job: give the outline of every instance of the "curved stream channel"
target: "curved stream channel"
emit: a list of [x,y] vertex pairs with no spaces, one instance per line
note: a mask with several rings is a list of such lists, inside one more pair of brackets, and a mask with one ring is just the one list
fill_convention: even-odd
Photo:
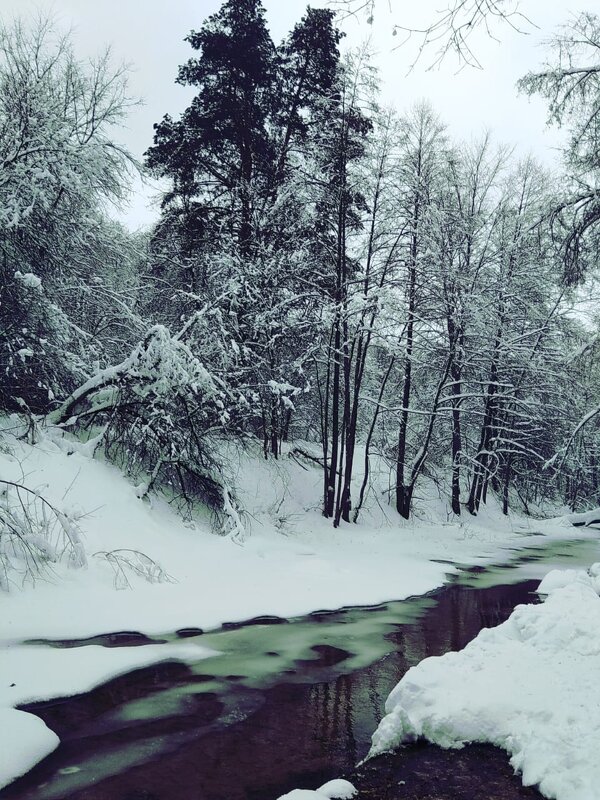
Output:
[[[371,735],[381,717],[386,696],[408,668],[426,657],[461,648],[483,628],[504,622],[516,604],[537,601],[534,591],[541,576],[554,566],[586,566],[600,559],[599,544],[588,540],[571,540],[546,547],[513,550],[511,563],[496,567],[465,569],[447,586],[426,596],[378,606],[317,613],[289,621],[266,617],[198,636],[197,641],[222,653],[191,666],[168,662],[117,678],[87,694],[25,707],[39,715],[61,738],[61,746],[30,773],[0,793],[2,800],[270,800],[294,787],[313,788],[333,777],[348,776],[359,786],[363,798],[486,798],[541,797],[534,789],[523,789],[508,767],[506,755],[492,748],[474,747],[448,753],[422,744],[374,761],[356,773],[353,767],[368,751]],[[137,634],[114,634],[83,641],[51,642],[52,646],[71,647],[91,643],[120,646],[152,641]],[[179,636],[194,636],[193,629],[179,632]],[[482,793],[482,779],[492,788]]]

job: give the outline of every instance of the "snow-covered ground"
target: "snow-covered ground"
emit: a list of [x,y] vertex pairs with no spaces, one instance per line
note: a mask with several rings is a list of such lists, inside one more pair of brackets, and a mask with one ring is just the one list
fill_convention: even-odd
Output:
[[[0,641],[32,638],[74,638],[128,629],[156,635],[184,627],[214,628],[226,621],[238,621],[266,614],[292,617],[317,609],[376,603],[421,594],[442,585],[457,564],[485,563],[502,558],[503,548],[542,543],[550,536],[565,538],[583,533],[563,521],[544,524],[518,517],[504,518],[493,508],[457,523],[449,523],[444,504],[427,500],[428,517],[405,523],[387,505],[375,503],[362,514],[359,524],[343,524],[337,531],[319,512],[321,471],[290,458],[267,462],[250,453],[238,453],[238,471],[233,476],[250,531],[243,542],[214,534],[206,522],[185,523],[165,502],[140,500],[133,485],[115,467],[47,439],[33,447],[10,440],[11,452],[0,452],[0,476],[22,482],[38,491],[59,508],[77,517],[88,561],[86,569],[75,569],[60,561],[50,571],[23,585],[15,574],[10,592],[1,594]],[[114,567],[100,554],[123,549],[142,552],[159,564],[172,581],[150,583],[126,568],[124,573],[131,587],[118,590]]]
[[[374,494],[358,525],[344,525],[336,530],[318,512],[322,473],[303,459],[287,457],[267,462],[247,451],[228,455],[237,466],[231,477],[246,513],[249,535],[242,541],[211,533],[209,518],[186,524],[165,502],[140,500],[133,485],[113,466],[92,458],[83,446],[46,437],[32,447],[6,433],[0,445],[0,476],[35,489],[57,508],[77,518],[87,567],[75,568],[62,558],[34,579],[12,572],[10,591],[0,593],[0,751],[3,755],[0,786],[24,771],[56,746],[56,738],[40,721],[13,708],[20,703],[81,692],[114,675],[159,660],[178,658],[197,660],[211,654],[159,645],[108,650],[91,646],[65,650],[21,644],[29,638],[77,638],[125,630],[159,634],[187,627],[214,628],[223,623],[271,614],[290,617],[325,608],[377,603],[424,593],[444,583],[457,564],[475,564],[501,559],[503,547],[540,543],[549,536],[564,538],[576,530],[560,521],[542,526],[519,518],[503,519],[496,508],[457,524],[449,523],[445,504],[430,497],[426,504],[430,517],[403,524],[384,502],[385,483]],[[161,566],[169,581],[151,583],[122,563],[122,574],[104,554],[119,550],[130,561],[140,551]]]
[[600,636],[600,563],[588,571],[554,570],[540,583],[539,591],[547,595],[544,604],[519,606],[503,625],[482,631],[463,651],[424,660],[405,675],[386,701],[386,715],[373,736],[372,756],[422,737],[442,747],[461,747],[468,742],[487,742],[503,748],[511,755],[511,765],[521,773],[524,785],[537,785],[544,796],[561,800],[592,800],[600,794]]

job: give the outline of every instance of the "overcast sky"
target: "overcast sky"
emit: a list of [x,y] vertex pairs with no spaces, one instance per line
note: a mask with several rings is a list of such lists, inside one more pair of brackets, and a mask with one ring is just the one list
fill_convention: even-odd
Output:
[[[547,164],[558,163],[559,134],[546,128],[546,109],[540,100],[518,96],[514,85],[519,77],[543,63],[546,51],[543,44],[559,26],[580,10],[598,10],[598,0],[522,0],[518,8],[538,27],[521,22],[525,36],[498,22],[493,29],[497,42],[481,33],[474,40],[474,48],[483,69],[465,68],[457,72],[457,64],[449,58],[434,70],[426,70],[435,53],[427,54],[410,70],[416,54],[416,42],[397,47],[402,37],[392,35],[393,23],[419,28],[434,19],[437,11],[447,5],[445,0],[376,0],[374,24],[369,25],[364,14],[341,23],[347,34],[344,45],[358,45],[368,37],[377,52],[384,100],[403,110],[422,98],[429,99],[456,138],[468,139],[489,128],[499,142],[515,144],[519,153],[531,151]],[[191,29],[198,29],[205,18],[219,8],[221,0],[56,0],[46,5],[35,0],[0,0],[0,16],[5,24],[17,15],[27,17],[42,9],[51,12],[61,28],[72,28],[77,53],[84,58],[111,44],[115,61],[131,63],[130,93],[143,99],[144,105],[133,109],[124,129],[116,134],[139,158],[152,142],[152,126],[167,112],[176,117],[190,101],[194,90],[174,84],[178,65],[187,60],[193,51],[183,40]],[[302,16],[307,0],[263,0],[273,38],[277,43]],[[151,191],[138,188],[122,217],[131,228],[152,222],[158,211],[147,203]],[[313,5],[326,5],[325,0],[314,0]]]

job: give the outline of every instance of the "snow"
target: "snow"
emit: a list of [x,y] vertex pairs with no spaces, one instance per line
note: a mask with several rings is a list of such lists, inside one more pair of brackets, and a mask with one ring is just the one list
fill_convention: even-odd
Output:
[[542,604],[518,606],[508,620],[497,628],[485,629],[462,651],[426,659],[408,671],[387,699],[384,718],[373,736],[370,757],[422,738],[445,748],[460,747],[469,742],[488,742],[509,752],[511,765],[521,773],[523,785],[536,785],[544,796],[558,800],[590,800],[598,795],[600,783],[600,683],[600,564],[596,564],[587,572],[577,570],[551,571],[539,588],[548,595]]
[[357,795],[357,791],[351,783],[343,779],[335,779],[328,782],[316,790],[312,790],[296,789],[280,797],[278,800],[324,800],[325,797],[329,800],[350,800]]
[[557,589],[565,587],[574,582],[581,580],[585,583],[589,583],[589,578],[595,571],[598,565],[592,565],[588,574],[576,569],[553,569],[546,574],[539,585],[537,591],[541,595],[549,595]]
[[152,644],[136,646],[109,648],[98,645],[62,648],[39,645],[8,645],[3,651],[0,666],[0,696],[3,701],[10,700],[12,706],[45,700],[54,697],[67,697],[89,691],[94,687],[118,675],[163,661],[178,660],[193,663],[214,654],[214,651],[194,643],[183,642],[166,644]]
[[58,746],[59,738],[35,715],[13,708],[16,706],[57,697],[66,697],[85,692],[121,674],[163,661],[176,660],[193,663],[213,655],[214,651],[192,643],[176,643],[117,648],[106,648],[96,645],[61,649],[37,645],[5,644],[0,661],[0,764],[0,788],[23,774]]
[[574,513],[567,516],[567,520],[573,525],[577,527],[582,526],[587,526],[595,524],[600,524],[600,508],[596,508],[585,512]]
[[[75,390],[61,405],[48,415],[48,420],[58,424],[66,421],[77,402],[103,389],[109,389],[120,381],[127,380],[137,384],[137,393],[144,396],[151,391],[158,395],[177,392],[180,387],[189,386],[191,392],[214,396],[216,392],[215,384],[206,369],[193,355],[187,346],[176,337],[172,336],[163,325],[154,325],[147,332],[144,338],[122,362],[102,370],[90,378]],[[99,405],[104,399],[103,395],[99,396]]]
[[[502,559],[503,547],[521,545],[529,523],[517,517],[514,530],[498,513],[471,518],[459,524],[440,523],[439,518],[402,523],[387,505],[364,510],[359,525],[343,525],[337,530],[319,514],[318,504],[322,481],[319,469],[289,458],[267,462],[251,453],[228,454],[238,464],[229,481],[235,487],[251,534],[243,541],[211,533],[208,518],[185,523],[168,505],[154,498],[139,499],[135,488],[115,467],[92,458],[86,448],[44,439],[34,447],[10,439],[12,453],[0,453],[0,475],[25,483],[76,519],[87,557],[88,569],[73,569],[62,563],[52,564],[52,573],[37,578],[35,585],[17,583],[1,598],[0,641],[33,638],[78,638],[126,629],[157,635],[184,627],[216,628],[222,624],[268,614],[293,617],[319,609],[335,609],[347,605],[369,605],[422,594],[443,584],[456,569],[451,563],[473,564]],[[115,572],[102,554],[120,549],[139,551],[158,563],[173,582],[149,583],[134,574],[127,575],[133,590],[115,591]],[[552,529],[557,538],[566,538],[564,522],[559,519]],[[527,545],[544,542],[548,536],[527,535]]]
[[34,715],[8,707],[0,707],[0,742],[3,756],[0,762],[0,789],[28,771],[32,767],[52,752],[59,745],[59,739],[53,732],[49,730],[43,721]]
[[[126,630],[155,635],[193,627],[208,629],[262,615],[299,616],[318,609],[335,609],[349,605],[370,605],[425,593],[443,584],[460,566],[506,560],[505,548],[546,543],[549,536],[564,540],[570,530],[582,536],[564,517],[544,526],[515,517],[507,522],[495,508],[460,523],[447,523],[447,507],[434,496],[426,497],[427,516],[405,524],[378,498],[362,511],[360,523],[334,529],[318,510],[322,480],[319,468],[299,457],[265,461],[258,449],[227,452],[229,485],[235,486],[249,536],[220,536],[211,531],[209,515],[186,522],[154,495],[141,500],[135,488],[116,468],[93,456],[94,449],[55,430],[52,437],[43,434],[34,447],[5,431],[0,448],[0,475],[36,490],[58,510],[63,531],[75,547],[76,559],[59,558],[48,570],[27,578],[13,573],[8,592],[0,592],[0,751],[4,756],[0,782],[6,782],[24,772],[56,746],[56,737],[35,717],[13,709],[17,704],[84,691],[119,673],[167,658],[199,659],[210,653],[160,646],[109,649],[87,646],[62,650],[21,644],[28,639],[73,639]],[[115,551],[127,551],[151,567],[121,574]]]
[[40,278],[34,274],[29,272],[24,274],[17,270],[14,274],[14,278],[20,281],[22,285],[28,288],[33,290],[37,290],[41,289],[42,282]]

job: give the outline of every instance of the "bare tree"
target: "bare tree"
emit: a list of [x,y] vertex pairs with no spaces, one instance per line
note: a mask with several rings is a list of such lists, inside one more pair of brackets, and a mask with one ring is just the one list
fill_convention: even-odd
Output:
[[555,222],[562,231],[567,281],[574,283],[580,280],[586,265],[584,244],[587,236],[600,221],[600,201],[598,197],[598,185],[600,176],[600,18],[594,14],[586,12],[581,14],[559,32],[550,43],[554,58],[543,71],[526,75],[519,83],[519,87],[528,94],[539,94],[547,101],[549,122],[567,127],[570,136],[566,152],[567,164],[572,180],[571,186],[554,212]]
[[[82,360],[110,328],[110,338],[124,338],[110,314],[107,289],[110,273],[124,289],[130,241],[116,223],[108,222],[104,213],[107,202],[119,202],[128,193],[128,172],[136,163],[126,150],[113,141],[114,125],[121,122],[132,102],[128,97],[125,67],[112,68],[108,51],[89,64],[77,60],[69,37],[59,34],[48,19],[41,18],[31,26],[19,21],[8,27],[0,25],[0,368],[4,377],[0,391],[0,404],[6,409],[26,405],[36,411],[45,411],[52,399],[86,377]],[[88,310],[95,319],[88,329],[86,317]],[[120,301],[119,312],[128,304]],[[102,328],[93,330],[102,318]]]
[[[446,7],[436,11],[433,19],[425,21],[421,27],[410,27],[397,22],[392,24],[392,36],[400,34],[404,37],[401,44],[415,39],[418,44],[418,52],[415,63],[426,53],[431,53],[430,67],[439,66],[446,56],[453,54],[463,66],[482,67],[473,43],[473,35],[481,29],[490,37],[495,39],[495,28],[503,24],[521,33],[531,22],[519,9],[519,0],[453,0]],[[373,21],[377,4],[384,5],[383,0],[330,0],[331,4],[341,10],[342,16],[364,14],[371,25]],[[388,0],[388,7],[391,12],[391,4]]]

